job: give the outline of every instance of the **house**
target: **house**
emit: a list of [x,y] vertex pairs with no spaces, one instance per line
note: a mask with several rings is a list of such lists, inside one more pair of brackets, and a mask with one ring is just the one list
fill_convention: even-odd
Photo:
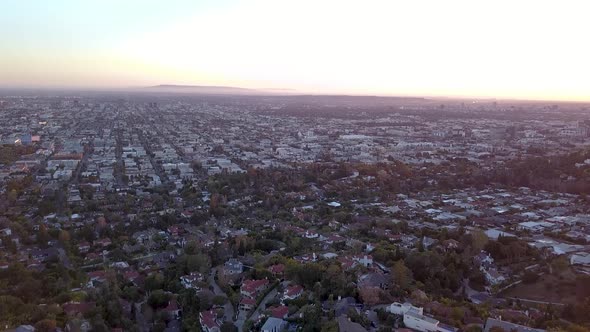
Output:
[[487,318],[486,322],[484,326],[484,332],[489,332],[494,327],[500,328],[504,331],[509,332],[513,331],[516,332],[545,332],[545,330],[532,328],[525,326],[504,321],[497,319],[491,318]]
[[438,331],[438,327],[439,321],[427,316],[425,316],[419,312],[413,309],[410,309],[404,313],[403,319],[404,325],[408,328],[418,331],[425,332],[431,332]]
[[398,242],[402,241],[402,235],[400,234],[393,234],[389,233],[387,234],[386,235],[387,239],[392,242]]
[[220,323],[215,312],[216,311],[210,310],[209,311],[201,312],[199,315],[199,321],[204,332],[220,332]]
[[87,274],[89,278],[88,287],[94,287],[95,283],[104,283],[107,279],[107,275],[106,271],[94,271],[87,273]]
[[[88,332],[92,330],[92,326],[88,320],[84,319],[72,319],[67,322],[67,323],[64,330],[67,332]],[[111,332],[116,332],[116,329],[111,329]]]
[[182,276],[180,278],[181,283],[184,288],[189,289],[194,288],[192,289],[200,290],[200,287],[196,284],[203,281],[204,279],[202,274],[197,272],[192,272],[188,275]]
[[352,259],[351,259],[348,257],[340,257],[338,260],[341,264],[342,269],[345,270],[349,270],[353,268],[357,265],[357,262]]
[[22,325],[18,327],[13,331],[16,332],[34,332],[35,330],[35,328],[33,326],[29,325]]
[[229,275],[235,274],[239,274],[243,272],[243,263],[234,258],[230,258],[224,265],[224,270],[225,274],[231,274]]
[[168,306],[163,309],[163,311],[167,313],[169,318],[172,319],[177,319],[179,318],[181,314],[181,310],[176,299],[174,298],[169,301]]
[[62,305],[62,307],[63,311],[69,316],[74,316],[78,314],[82,314],[83,315],[96,307],[94,302],[86,302],[82,303],[78,302],[69,302]]
[[280,318],[278,319],[283,319],[287,318],[289,313],[289,309],[287,306],[281,305],[271,308],[270,309],[270,313],[271,317]]
[[90,252],[92,253],[88,253],[84,258],[85,261],[90,261],[102,258],[102,255],[99,254],[94,252]]
[[0,236],[6,237],[10,237],[12,234],[12,232],[10,228],[3,228],[5,229],[0,229]]
[[94,241],[94,245],[104,247],[106,247],[112,244],[111,240],[109,238],[105,238],[103,239],[102,239]]
[[117,261],[119,262],[114,262],[110,264],[110,266],[119,269],[126,269],[130,267],[129,263],[128,263],[124,261]]
[[358,255],[353,257],[353,260],[366,267],[370,267],[373,263],[373,259],[371,255]]
[[38,249],[31,251],[30,255],[32,259],[42,262],[46,262],[47,261],[58,257],[59,253],[56,248],[48,248],[46,249]]
[[391,305],[389,309],[405,311],[403,315],[403,322],[406,327],[416,331],[425,332],[455,332],[458,330],[456,328],[443,324],[442,324],[437,320],[431,317],[423,315],[423,308],[419,308],[408,305],[403,305],[399,306],[395,305],[392,309]]
[[480,253],[473,258],[475,264],[478,265],[482,266],[487,267],[491,266],[494,262],[493,258],[486,252],[482,250]]
[[137,285],[137,281],[139,280],[141,276],[138,271],[134,270],[135,269],[132,269],[125,271],[123,274],[124,279],[136,285]]
[[192,217],[193,213],[192,211],[186,210],[181,213],[181,217],[182,217],[187,219]]
[[395,314],[399,315],[403,315],[410,310],[415,310],[413,311],[420,313],[418,314],[423,314],[423,308],[419,307],[416,307],[411,304],[407,302],[402,304],[397,302],[393,302],[390,306],[386,308],[386,311]]
[[457,241],[452,239],[448,239],[448,240],[443,241],[442,245],[445,250],[448,251],[452,251],[458,249],[460,243]]
[[176,225],[172,225],[167,228],[167,231],[171,236],[176,237],[179,235],[180,231],[179,227]]
[[581,266],[590,267],[590,253],[586,253],[580,252],[582,253],[573,254],[570,258],[570,265],[577,265]]
[[285,265],[283,264],[277,264],[269,267],[268,269],[272,274],[273,276],[278,277],[282,277],[284,273],[285,267]]
[[373,273],[368,273],[360,276],[357,283],[359,288],[374,288],[387,289],[389,281],[385,275],[381,273],[377,273],[371,272]]
[[239,310],[248,311],[254,309],[256,306],[256,300],[255,300],[251,298],[245,297],[241,299],[239,306]]
[[518,224],[518,229],[523,230],[525,230],[534,233],[540,233],[547,229],[551,229],[554,228],[554,224],[547,222],[525,221],[527,222],[522,222]]
[[310,254],[305,254],[301,256],[294,256],[293,259],[300,263],[305,264],[303,263],[316,262],[317,260],[317,256],[314,251],[314,253]]
[[283,331],[286,327],[287,326],[287,322],[281,319],[273,317],[269,317],[264,324],[261,329],[261,332],[279,332]]
[[304,234],[304,237],[310,239],[314,239],[319,237],[319,234],[317,232],[310,230],[306,230]]
[[333,234],[329,236],[328,236],[325,241],[327,244],[344,243],[345,243],[346,239],[343,237],[337,234]]
[[284,292],[282,299],[285,300],[292,300],[300,297],[303,293],[303,287],[299,285],[288,286],[287,288]]
[[84,253],[88,252],[91,246],[88,242],[82,242],[78,244],[78,250],[80,253]]
[[269,283],[268,279],[263,279],[259,280],[247,280],[243,282],[240,291],[241,295],[254,299],[257,297],[258,293],[262,291],[267,287]]
[[484,274],[485,277],[489,284],[494,285],[499,284],[505,281],[506,279],[505,277],[498,272],[496,268],[492,268],[488,269],[481,268],[481,270]]

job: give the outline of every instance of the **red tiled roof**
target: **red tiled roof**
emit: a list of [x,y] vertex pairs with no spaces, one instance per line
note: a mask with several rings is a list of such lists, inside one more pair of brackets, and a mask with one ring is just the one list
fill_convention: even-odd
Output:
[[284,295],[291,296],[295,295],[303,291],[303,287],[299,285],[293,285],[295,286],[289,286],[286,290]]
[[88,275],[91,279],[105,279],[106,277],[106,271],[91,271],[93,272],[89,272]]
[[242,304],[248,305],[252,305],[252,306],[256,305],[256,301],[254,299],[250,299],[250,298],[245,297],[239,302]]
[[179,308],[177,301],[175,299],[171,299],[173,300],[170,300],[167,307],[163,309],[165,310],[163,311],[168,311],[168,312],[172,311],[176,311],[180,309]]
[[84,314],[93,308],[94,308],[95,304],[94,302],[90,302],[78,303],[70,302],[62,305],[62,308],[66,314],[70,315],[80,313]]
[[219,326],[216,320],[216,314],[213,310],[209,310],[209,311],[202,312],[200,313],[201,319],[201,323],[207,327],[209,329],[211,329]]
[[133,280],[139,277],[140,276],[139,272],[138,272],[134,270],[129,270],[124,273],[124,278],[128,280]]
[[242,287],[241,285],[242,289],[243,290],[247,292],[254,292],[260,287],[267,285],[270,282],[266,279],[263,279],[259,280],[247,280],[243,282]]
[[284,272],[285,266],[282,264],[275,264],[277,265],[273,265],[268,268],[271,273],[275,274],[279,274]]
[[283,319],[284,318],[288,315],[289,309],[287,306],[279,306],[270,309],[271,311],[271,316],[277,318]]

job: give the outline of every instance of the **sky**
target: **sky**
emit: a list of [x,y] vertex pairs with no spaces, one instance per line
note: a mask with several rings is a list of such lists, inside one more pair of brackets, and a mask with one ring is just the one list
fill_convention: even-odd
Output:
[[169,84],[216,85],[261,88],[293,89],[307,93],[325,93],[503,98],[590,101],[590,1],[584,0],[300,0],[215,0],[211,1],[187,0],[0,0],[0,87],[54,88],[122,88]]

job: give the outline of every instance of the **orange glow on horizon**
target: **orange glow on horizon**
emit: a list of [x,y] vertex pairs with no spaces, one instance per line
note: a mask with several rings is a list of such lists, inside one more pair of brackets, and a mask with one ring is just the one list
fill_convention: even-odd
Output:
[[590,44],[584,41],[590,26],[586,16],[590,8],[588,1],[485,1],[471,0],[427,1],[315,1],[305,0],[296,2],[255,0],[195,12],[185,19],[165,22],[157,26],[147,25],[133,32],[101,36],[108,41],[96,47],[72,45],[66,49],[37,44],[32,41],[11,47],[0,46],[0,86],[45,87],[121,88],[166,84],[220,85],[253,88],[290,88],[302,93],[332,93],[386,95],[485,97],[546,100],[590,101]]

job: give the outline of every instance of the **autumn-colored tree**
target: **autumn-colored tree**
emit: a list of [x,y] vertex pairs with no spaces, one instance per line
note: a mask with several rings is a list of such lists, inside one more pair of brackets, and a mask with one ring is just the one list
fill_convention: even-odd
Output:
[[47,319],[43,319],[35,324],[35,331],[48,332],[52,332],[56,330],[57,324],[55,320]]
[[551,268],[551,272],[556,275],[558,275],[562,273],[568,268],[569,264],[569,262],[566,256],[560,256],[552,261],[550,266]]
[[476,250],[477,251],[484,249],[489,240],[487,235],[486,235],[484,231],[480,230],[474,230],[471,234],[472,241],[471,244],[472,248]]
[[360,289],[359,288],[359,293],[360,297],[365,305],[372,306],[380,303],[381,299],[380,292],[381,294],[382,290],[378,288],[372,287],[364,287]]
[[412,272],[405,264],[403,260],[399,260],[395,262],[395,263],[392,269],[392,280],[395,287],[402,291],[405,291],[409,289],[413,280]]
[[44,224],[41,224],[39,228],[39,230],[37,238],[39,245],[43,246],[47,245],[48,241],[49,241],[50,237],[48,233],[47,228]]
[[70,236],[69,232],[65,230],[61,230],[58,238],[60,242],[65,243],[69,242],[70,240]]

